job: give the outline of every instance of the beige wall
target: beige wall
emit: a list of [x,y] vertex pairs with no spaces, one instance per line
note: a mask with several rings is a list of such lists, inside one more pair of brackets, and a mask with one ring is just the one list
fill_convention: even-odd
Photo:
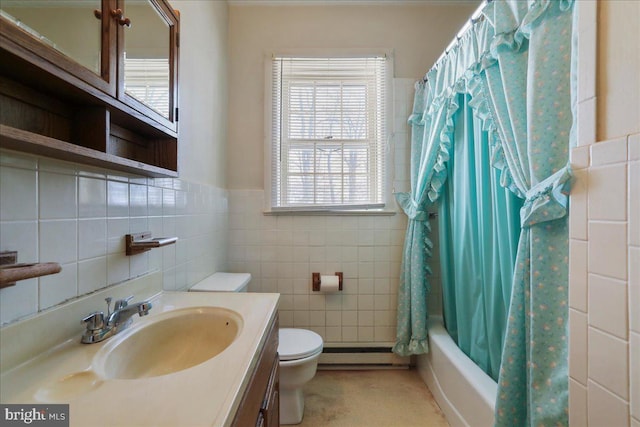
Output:
[[572,150],[571,160],[576,180],[571,196],[570,240],[570,424],[577,426],[640,426],[640,42],[640,3],[634,0],[618,1],[578,1],[579,19],[579,39],[578,146]]
[[227,115],[228,85],[227,69],[228,57],[228,9],[225,1],[172,0],[172,6],[180,12],[181,20],[180,66],[179,75],[180,84],[179,161],[179,172],[182,179],[226,188]]
[[280,49],[371,48],[393,49],[395,53],[395,77],[416,79],[421,77],[430,67],[473,11],[477,5],[466,3],[454,6],[438,5],[414,6],[231,6],[229,10],[229,92],[234,95],[229,100],[228,176],[228,189],[263,189],[264,100],[265,96],[264,79],[264,57]]
[[618,1],[599,1],[597,91],[597,106],[598,110],[597,131],[597,140],[600,141],[635,133],[640,132],[640,31],[640,2],[632,0]]

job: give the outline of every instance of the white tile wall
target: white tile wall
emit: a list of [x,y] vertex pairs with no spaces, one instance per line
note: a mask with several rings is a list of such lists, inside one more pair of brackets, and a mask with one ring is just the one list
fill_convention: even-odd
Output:
[[0,172],[0,221],[22,220],[22,221],[38,219],[37,200],[37,175],[34,170],[13,169],[13,170],[2,169]]
[[588,264],[589,272],[619,279],[626,280],[627,276],[627,261],[626,257],[627,249],[627,232],[626,221],[607,222],[595,221],[589,220],[589,227],[588,256]]
[[415,91],[414,85],[416,80],[410,79],[394,79],[394,139],[395,143],[394,158],[394,173],[393,187],[395,192],[405,192],[410,190],[410,155],[411,151],[410,142],[410,128],[407,124],[407,120],[412,112],[413,106],[413,98]]
[[[612,95],[606,91],[596,94],[596,57],[599,43],[606,45],[597,35],[598,19],[602,18],[596,2],[578,2],[578,30],[580,39],[578,69],[578,147],[572,148],[571,159],[575,180],[570,201],[570,286],[569,411],[570,425],[583,426],[640,426],[640,186],[640,173],[638,167],[640,156],[640,132],[609,140],[597,142],[596,129],[604,129],[617,112],[600,110],[596,116],[597,95],[605,98]],[[599,91],[607,81],[624,80],[616,76],[600,75]],[[637,96],[624,94],[634,102],[638,101]],[[625,102],[619,98],[620,106]]]
[[[570,238],[588,245],[588,308],[574,306],[570,300],[571,309],[582,313],[590,319],[587,354],[570,353],[570,425],[640,427],[640,379],[638,339],[640,312],[640,178],[638,167],[640,159],[640,123],[638,115],[640,75],[636,71],[639,58],[637,46],[625,44],[625,40],[639,35],[640,4],[632,1],[608,2],[577,2],[579,39],[578,78],[578,144],[590,150],[590,159],[586,166],[587,184],[583,175],[575,174],[578,181],[571,192]],[[576,376],[585,358],[588,364],[586,391]],[[584,324],[571,321],[570,336],[581,332]],[[585,158],[584,151],[577,153],[574,147],[571,159]],[[572,269],[569,274],[585,275]],[[580,209],[573,209],[575,200]],[[621,50],[615,46],[628,46]]]
[[589,275],[589,294],[588,298],[589,302],[588,312],[589,316],[589,325],[616,336],[617,337],[626,340],[628,337],[627,282],[616,280],[612,278],[595,275]]
[[[640,198],[630,198],[628,202],[629,204],[628,226],[629,238],[629,245],[640,246]],[[628,188],[629,194],[640,194],[640,159],[633,160],[630,156],[628,174]]]
[[633,332],[630,335],[630,347],[629,356],[630,364],[629,368],[630,370],[629,377],[631,378],[630,393],[631,416],[637,419],[640,419],[640,381],[637,379],[640,379],[640,334]]
[[587,426],[587,387],[572,379],[569,380],[569,425],[574,426]]
[[629,262],[628,260],[629,268],[629,326],[630,330],[635,332],[640,333],[640,310],[638,306],[640,303],[640,246],[635,246],[633,247],[629,247]]
[[628,401],[629,380],[628,363],[628,342],[612,335],[598,330],[594,328],[589,328],[588,339],[588,369],[589,379],[596,382],[622,399]]
[[569,309],[569,319],[572,329],[569,338],[569,348],[570,352],[569,357],[574,362],[569,365],[569,373],[572,379],[586,387],[587,383],[588,373],[587,360],[584,356],[588,351],[588,322],[586,314],[577,310]]
[[627,158],[627,137],[617,138],[612,140],[597,142],[599,143],[591,145],[591,166],[598,166],[610,164],[618,164],[626,162]]
[[[588,214],[590,219],[597,220],[606,220],[625,221],[627,218],[627,166],[623,159],[622,162],[609,166],[596,167],[589,169],[589,179],[590,183],[589,187]],[[599,158],[594,151],[594,160]]]
[[629,406],[628,402],[615,395],[605,388],[592,381],[589,381],[588,388],[587,405],[588,425],[598,427],[623,427],[629,425]]
[[[19,282],[16,286],[0,289],[0,324],[6,324],[69,300],[156,269],[163,270],[165,290],[183,289],[216,271],[226,270],[228,233],[228,194],[226,190],[174,179],[155,179],[131,176],[9,151],[0,151],[0,251],[18,250],[18,262],[59,262],[62,266],[62,273]],[[179,236],[178,244],[133,256],[125,256],[124,234],[148,230],[159,236]]]
[[[403,215],[369,217],[365,216],[263,216],[263,192],[259,190],[231,190],[230,195],[230,207],[229,266],[231,271],[252,273],[250,291],[281,292],[280,325],[287,327],[304,327],[318,332],[327,343],[392,343],[395,339],[395,304],[402,249],[401,244],[391,244],[390,234],[404,234],[407,218]],[[338,271],[344,272],[344,288],[340,294],[315,293],[311,289],[311,273],[331,274]]]
[[[587,241],[588,231],[588,166],[580,166],[572,163],[572,167],[574,176],[574,183],[572,187],[570,202],[570,212],[572,213],[569,218],[570,238]],[[578,151],[577,147],[572,151]]]
[[571,306],[584,312],[587,312],[588,292],[587,288],[588,264],[588,247],[587,242],[579,240],[571,240],[569,249],[570,265],[569,264],[570,274],[569,301]]
[[[638,342],[640,323],[640,240],[636,236],[639,218],[638,206],[640,195],[637,172],[639,162],[636,157],[638,134],[573,149],[572,160],[576,162],[576,184],[572,189],[570,219],[570,410],[571,423],[578,425],[613,425],[627,426],[638,421],[640,410],[640,375]],[[590,149],[589,157],[584,154],[586,147]]]

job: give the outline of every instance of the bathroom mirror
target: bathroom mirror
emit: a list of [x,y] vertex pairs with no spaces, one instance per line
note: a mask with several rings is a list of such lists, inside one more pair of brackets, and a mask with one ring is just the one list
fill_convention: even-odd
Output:
[[159,10],[148,0],[127,0],[125,14],[131,21],[131,26],[125,29],[124,46],[124,90],[126,94],[133,97],[162,115],[169,118],[171,88],[170,83],[171,56],[170,27],[167,20],[161,15]]
[[102,22],[101,18],[102,0],[67,0],[63,1],[41,0],[1,0],[0,5],[0,14],[33,36],[96,74],[101,76],[102,58]]

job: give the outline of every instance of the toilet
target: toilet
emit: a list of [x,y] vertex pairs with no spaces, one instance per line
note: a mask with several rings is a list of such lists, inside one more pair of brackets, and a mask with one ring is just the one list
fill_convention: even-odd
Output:
[[[280,328],[279,333],[279,344],[278,348],[280,373],[280,425],[298,424],[302,421],[304,410],[304,399],[303,386],[314,377],[317,369],[318,360],[323,348],[323,342],[322,337],[313,331],[295,328]],[[250,273],[230,273],[218,272],[206,278],[189,289],[193,292],[246,292],[251,278]]]
[[323,341],[320,335],[312,331],[294,328],[280,328],[279,333],[279,342],[278,351],[280,359],[279,365],[280,369],[280,424],[297,424],[302,421],[304,410],[304,399],[303,386],[314,377],[317,369],[318,360],[323,348]]

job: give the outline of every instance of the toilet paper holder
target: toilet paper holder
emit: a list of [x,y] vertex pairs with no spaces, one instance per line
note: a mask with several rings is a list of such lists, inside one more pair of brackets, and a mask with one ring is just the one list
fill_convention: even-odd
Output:
[[[314,272],[312,274],[312,290],[316,292],[319,292],[321,287],[321,280],[320,273]],[[343,273],[341,272],[336,272],[334,276],[338,276],[339,286],[339,290],[342,291],[343,287]]]

